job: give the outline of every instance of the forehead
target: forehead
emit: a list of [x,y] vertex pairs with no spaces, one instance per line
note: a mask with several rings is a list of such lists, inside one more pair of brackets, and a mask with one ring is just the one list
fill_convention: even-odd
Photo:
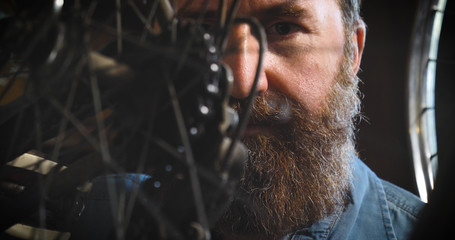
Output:
[[[334,13],[338,15],[340,11],[339,5],[337,0],[240,0],[237,16],[268,17],[271,15],[305,15],[305,17],[323,18],[328,15],[334,14]],[[223,1],[219,0],[177,0],[177,11],[179,15],[191,15],[200,16],[201,12],[207,15],[218,15],[220,9]],[[232,4],[233,0],[226,0],[226,6],[229,8]]]

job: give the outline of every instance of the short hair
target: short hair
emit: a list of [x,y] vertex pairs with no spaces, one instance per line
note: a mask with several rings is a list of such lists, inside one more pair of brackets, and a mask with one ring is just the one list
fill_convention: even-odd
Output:
[[344,26],[346,31],[352,31],[354,26],[361,20],[360,11],[361,4],[362,0],[338,0],[339,5],[341,9],[343,16]]

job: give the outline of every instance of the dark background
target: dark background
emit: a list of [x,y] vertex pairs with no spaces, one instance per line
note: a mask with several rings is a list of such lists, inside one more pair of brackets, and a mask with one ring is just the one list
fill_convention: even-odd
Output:
[[360,88],[364,94],[362,107],[362,111],[366,118],[359,125],[359,131],[357,135],[358,149],[361,159],[375,171],[377,175],[415,193],[417,190],[407,137],[406,108],[406,88],[407,64],[410,47],[412,30],[418,0],[383,1],[373,0],[363,0],[361,13],[367,25],[366,43],[359,76],[362,81]]
[[[361,159],[375,171],[377,175],[417,194],[417,189],[414,177],[414,172],[411,158],[407,132],[406,107],[406,94],[408,57],[411,49],[412,33],[416,12],[419,0],[406,0],[396,1],[392,4],[388,1],[364,0],[361,13],[367,25],[367,40],[359,76],[362,80],[360,88],[364,94],[362,110],[367,119],[359,124],[358,141],[358,148]],[[453,175],[455,154],[455,129],[454,125],[455,113],[455,88],[454,84],[455,66],[455,2],[449,0],[446,7],[439,46],[437,69],[435,106],[439,169],[445,172],[445,176]],[[442,177],[435,183],[447,181],[446,177]],[[442,175],[438,172],[438,178]]]

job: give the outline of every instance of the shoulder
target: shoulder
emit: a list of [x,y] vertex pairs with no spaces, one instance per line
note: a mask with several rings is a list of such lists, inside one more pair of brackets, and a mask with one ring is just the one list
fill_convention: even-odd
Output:
[[392,240],[403,239],[407,239],[416,224],[420,210],[424,207],[424,203],[419,200],[415,195],[401,188],[381,179],[360,160],[357,157],[352,163],[352,187],[350,193],[350,200],[342,210],[333,214],[309,227],[296,232],[290,239],[348,239],[353,240],[376,239]]
[[388,204],[397,208],[398,211],[408,214],[410,217],[417,218],[420,212],[425,205],[418,197],[411,193],[385,180],[381,180],[386,196]]
[[412,226],[414,226],[418,219],[421,211],[425,205],[418,197],[411,193],[391,183],[381,179],[389,211],[391,222],[396,235],[397,235],[398,239],[401,239],[409,235],[412,230]]
[[369,234],[373,233],[384,236],[384,239],[407,239],[418,219],[420,212],[425,205],[417,196],[408,191],[380,178],[360,160],[356,159],[353,165],[353,175],[354,179],[353,184],[353,207],[357,205],[359,209],[357,213],[358,223],[355,225],[363,225],[363,229],[357,229],[360,231],[365,231]]

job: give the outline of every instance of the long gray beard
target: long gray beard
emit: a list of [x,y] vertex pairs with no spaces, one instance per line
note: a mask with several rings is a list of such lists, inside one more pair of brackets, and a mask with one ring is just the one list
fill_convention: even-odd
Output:
[[245,144],[249,150],[249,156],[236,198],[217,225],[216,230],[220,235],[241,236],[258,236],[262,238],[278,238],[302,227],[310,225],[326,216],[345,204],[348,198],[351,174],[350,163],[355,154],[354,143],[354,125],[353,121],[359,112],[359,99],[357,93],[357,78],[348,77],[349,67],[341,68],[336,84],[327,104],[319,114],[309,114],[302,105],[293,100],[281,95],[271,92],[257,98],[252,113],[251,124],[270,124],[271,131],[260,135],[244,139]]

